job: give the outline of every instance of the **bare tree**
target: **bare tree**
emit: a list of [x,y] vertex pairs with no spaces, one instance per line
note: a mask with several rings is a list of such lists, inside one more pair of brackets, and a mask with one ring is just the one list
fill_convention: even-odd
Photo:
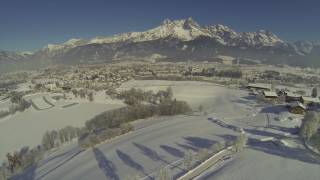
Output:
[[235,151],[237,152],[242,151],[245,146],[247,142],[247,135],[246,137],[245,133],[241,133],[239,137],[237,139],[234,144]]
[[214,144],[213,144],[211,148],[211,150],[214,152],[212,153],[216,153],[220,151],[225,148],[225,143],[221,143],[219,142]]
[[192,151],[190,150],[189,149],[185,155],[184,154],[183,163],[184,165],[186,170],[190,170],[190,168],[191,168],[194,156]]
[[202,162],[208,159],[209,155],[208,149],[204,148],[202,148],[198,153],[198,160]]

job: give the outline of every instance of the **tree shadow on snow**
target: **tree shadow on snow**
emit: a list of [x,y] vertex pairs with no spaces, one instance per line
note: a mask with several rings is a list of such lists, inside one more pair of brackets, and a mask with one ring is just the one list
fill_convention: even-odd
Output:
[[224,134],[222,135],[214,135],[221,138],[225,141],[224,142],[228,143],[226,142],[232,142],[236,140],[237,138],[237,136],[228,134]]
[[93,153],[94,151],[95,158],[98,163],[99,168],[102,170],[107,179],[114,180],[120,180],[119,176],[118,176],[116,167],[115,166],[112,161],[108,160],[104,154],[97,148],[93,148]]
[[268,128],[284,132],[292,134],[297,135],[299,131],[299,128],[297,127],[286,127],[271,125],[269,125]]
[[143,166],[136,162],[127,154],[117,149],[116,152],[118,156],[124,163],[130,167],[131,167],[139,171],[144,173],[144,169]]
[[154,161],[158,161],[164,163],[168,165],[170,164],[172,168],[176,168],[181,169],[179,166],[175,165],[171,165],[171,162],[167,161],[164,156],[159,155],[156,151],[144,145],[137,143],[133,142],[133,145],[137,147],[142,153],[143,154],[149,158]]
[[262,108],[260,112],[263,113],[278,114],[282,113],[283,112],[288,112],[288,111],[285,105],[273,105],[275,106],[270,106]]
[[54,160],[64,156],[67,157],[71,156],[79,152],[80,151],[82,150],[79,150],[79,147],[75,147],[67,151],[56,155],[46,159],[43,160],[45,161],[40,162],[39,165],[42,166],[43,166],[49,162],[53,162],[51,161]]
[[176,145],[184,149],[189,151],[190,150],[194,151],[195,152],[199,150],[199,148],[194,147],[190,145],[178,143],[176,143]]
[[160,145],[160,149],[161,148],[165,151],[173,156],[180,158],[184,157],[184,153],[178,149],[170,146],[164,145]]
[[209,117],[208,120],[209,121],[216,124],[217,125],[221,127],[229,129],[234,131],[238,131],[238,127],[237,127],[233,125],[228,124],[223,121],[216,118]]
[[188,142],[186,143],[196,148],[207,148],[207,149],[211,147],[211,146],[217,142],[217,141],[212,140],[210,139],[199,137],[195,137],[187,136],[189,137],[184,137],[184,139]]
[[162,157],[154,150],[148,147],[138,143],[133,142],[133,145],[137,147],[143,154],[154,161],[158,161],[162,160]]
[[314,164],[320,164],[320,159],[316,156],[312,155],[308,150],[299,148],[294,148],[288,147],[284,145],[278,145],[274,142],[270,141],[262,142],[258,141],[257,139],[249,138],[248,142],[249,146],[249,148],[269,154],[276,155],[284,158],[298,160],[302,162],[304,162]]
[[11,178],[9,179],[12,180],[33,180],[37,179],[35,178],[36,172],[35,174],[37,167],[37,165],[33,165],[30,167],[22,173]]
[[273,137],[279,139],[283,137],[285,135],[278,134],[264,130],[252,129],[245,129],[245,131],[251,134],[256,135],[262,136]]

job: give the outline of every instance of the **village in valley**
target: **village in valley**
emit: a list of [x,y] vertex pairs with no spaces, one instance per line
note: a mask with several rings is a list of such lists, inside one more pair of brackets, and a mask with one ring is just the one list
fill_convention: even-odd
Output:
[[202,0],[120,1],[98,0],[83,1],[73,0],[21,0],[1,1],[0,10],[1,25],[0,32],[0,180],[320,180],[320,22],[320,1],[313,0],[295,1],[286,0],[248,1],[231,0],[225,1]]
[[[209,62],[147,62],[143,61],[69,66],[54,66],[34,71],[26,71],[0,75],[0,138],[11,133],[12,140],[5,140],[7,145],[0,151],[1,159],[10,164],[11,170],[0,169],[5,174],[18,177],[24,172],[22,166],[17,166],[12,162],[18,162],[18,152],[27,151],[26,156],[35,157],[32,162],[37,162],[39,166],[50,171],[60,165],[47,165],[43,161],[67,152],[71,154],[68,161],[73,162],[73,156],[86,158],[86,149],[93,148],[96,158],[99,154],[95,147],[112,147],[109,141],[118,136],[124,137],[114,140],[143,150],[149,149],[137,143],[142,140],[137,136],[132,146],[131,141],[127,140],[130,136],[130,132],[145,133],[145,129],[152,128],[162,134],[162,123],[180,123],[179,127],[172,126],[166,135],[160,135],[155,140],[143,142],[155,148],[154,153],[173,150],[189,156],[203,157],[189,164],[187,169],[196,168],[218,150],[231,146],[236,147],[236,151],[229,152],[219,159],[214,164],[223,164],[233,160],[244,146],[249,147],[244,152],[258,151],[270,153],[269,157],[278,161],[274,154],[288,153],[289,158],[296,159],[295,153],[302,151],[309,153],[319,153],[319,140],[320,134],[318,130],[304,142],[301,132],[303,121],[310,112],[319,112],[320,102],[317,89],[320,81],[320,74],[316,69],[291,67],[282,65],[241,64],[235,59],[223,57],[221,61]],[[120,163],[118,158],[127,163],[122,156],[131,156],[117,149],[111,155],[119,168],[119,176],[136,175],[143,177],[141,169],[129,171]],[[182,159],[192,157],[185,157],[164,155],[170,163],[181,160],[181,164],[169,165],[170,173],[175,177],[184,177],[185,172],[176,168],[184,166]],[[146,171],[157,177],[159,163],[142,160],[149,166]],[[59,179],[66,169],[58,169],[56,174],[45,174],[39,171],[38,177],[43,176],[48,179]],[[9,131],[22,124],[24,128],[19,129],[25,136],[20,136]],[[29,135],[25,128],[31,128],[36,123],[39,127],[32,133],[38,137]],[[201,171],[197,176],[202,177],[211,176],[209,171]],[[26,143],[29,149],[19,150],[21,143]],[[119,123],[105,125],[108,121],[112,122],[113,118],[118,119]],[[157,143],[177,144],[173,147]],[[300,158],[301,162],[308,163],[309,159]],[[259,172],[265,166],[255,166]],[[53,137],[52,144],[46,142]],[[31,164],[24,159],[20,162],[28,162],[26,167]],[[314,170],[315,166],[310,166],[310,171]],[[209,132],[217,133],[212,137]],[[219,142],[217,147],[213,140]],[[111,148],[122,148],[120,145]],[[199,129],[195,133],[192,128]],[[70,167],[77,166],[75,162]],[[187,141],[189,145],[182,145]],[[242,144],[240,149],[238,143]]]

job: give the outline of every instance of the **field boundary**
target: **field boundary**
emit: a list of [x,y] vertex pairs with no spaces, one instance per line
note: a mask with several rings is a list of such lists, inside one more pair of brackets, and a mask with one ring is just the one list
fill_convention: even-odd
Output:
[[43,98],[43,99],[45,102],[53,107],[56,105],[54,104],[48,100],[44,95]]
[[30,102],[31,100],[31,104],[33,108],[39,111],[51,109],[52,108],[56,106],[50,102],[48,102],[48,101],[43,95],[42,97],[43,101],[51,107],[43,108],[39,108],[37,104],[31,99]]

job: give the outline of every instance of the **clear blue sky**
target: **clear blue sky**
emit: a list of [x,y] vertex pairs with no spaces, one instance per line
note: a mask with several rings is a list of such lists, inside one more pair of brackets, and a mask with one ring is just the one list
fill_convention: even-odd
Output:
[[259,29],[265,29],[270,30],[286,41],[305,40],[320,40],[320,0],[1,0],[0,5],[0,50],[22,51],[27,50],[35,50],[41,48],[49,43],[60,43],[72,38],[91,38],[97,36],[102,36],[131,31],[140,31],[157,26],[166,18],[177,19],[191,17],[202,25],[207,24],[224,24],[238,31],[255,31]]

